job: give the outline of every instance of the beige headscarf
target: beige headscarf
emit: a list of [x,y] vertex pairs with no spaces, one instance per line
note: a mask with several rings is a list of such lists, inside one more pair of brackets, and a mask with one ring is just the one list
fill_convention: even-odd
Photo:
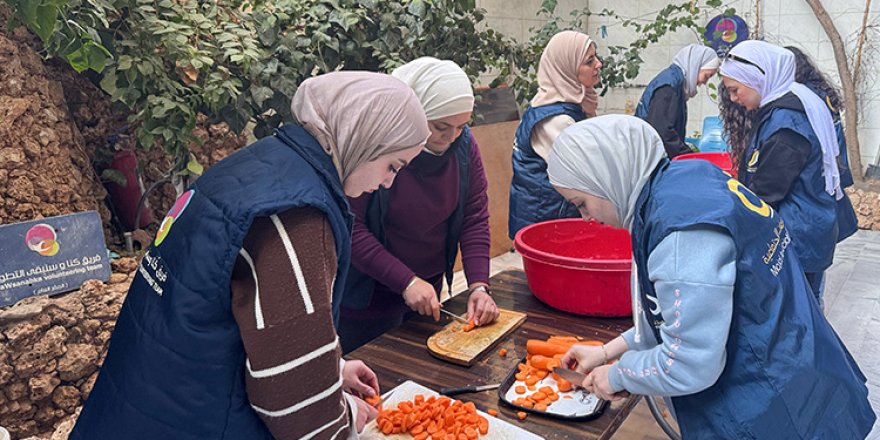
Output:
[[307,79],[300,85],[292,100],[291,111],[296,119],[332,157],[342,182],[360,165],[382,156],[412,147],[424,145],[430,133],[424,111],[418,99],[411,88],[402,82],[388,75],[370,72],[344,71],[329,73]]
[[626,230],[631,228],[636,203],[641,190],[648,181],[652,172],[666,155],[661,138],[648,123],[634,116],[620,115],[604,115],[579,122],[564,130],[555,140],[548,164],[549,181],[554,186],[576,190],[609,200],[614,206],[621,222]]
[[538,91],[530,105],[534,107],[561,102],[579,103],[584,111],[589,116],[596,116],[598,101],[598,94],[594,87],[586,88],[577,79],[579,66],[585,62],[588,49],[593,43],[588,35],[574,31],[562,31],[553,36],[542,53],[537,75],[538,83]]
[[466,73],[455,62],[429,57],[420,57],[395,69],[391,75],[409,85],[414,91],[420,100],[429,121],[473,111],[475,100],[471,83]]

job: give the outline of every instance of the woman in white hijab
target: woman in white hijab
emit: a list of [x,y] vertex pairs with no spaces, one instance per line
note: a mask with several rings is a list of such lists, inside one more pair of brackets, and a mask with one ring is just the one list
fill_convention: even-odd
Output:
[[576,122],[597,115],[598,94],[595,88],[599,84],[602,64],[596,52],[596,45],[588,35],[574,31],[562,31],[553,36],[542,53],[537,73],[538,91],[523,114],[515,136],[513,152],[513,176],[511,184],[509,203],[509,238],[514,239],[517,232],[524,227],[539,222],[554,219],[576,217],[577,211],[552,190],[547,180],[546,163],[554,141],[561,131]]
[[635,117],[612,115],[585,120],[565,130],[555,142],[549,165],[550,181],[563,196],[579,208],[583,218],[627,229],[632,235],[634,274],[632,285],[635,327],[601,347],[575,346],[561,359],[563,365],[589,374],[581,385],[605,400],[617,400],[627,393],[668,397],[684,438],[864,438],[876,420],[867,397],[865,378],[808,293],[809,288],[794,255],[785,251],[791,240],[786,225],[773,210],[726,173],[706,161],[668,161],[660,138],[647,123]]
[[477,144],[468,127],[474,104],[474,97],[470,80],[462,69],[451,61],[422,57],[400,67],[391,74],[413,89],[426,113],[431,134],[423,151],[398,176],[394,187],[349,200],[355,215],[352,252],[353,273],[348,277],[341,321],[338,330],[344,352],[348,352],[401,323],[412,311],[439,319],[440,307],[438,297],[444,278],[451,289],[454,262],[459,248],[469,288],[467,318],[478,326],[493,323],[500,313],[489,292],[489,238],[487,182]]
[[792,230],[795,250],[809,279],[814,295],[821,305],[825,270],[831,265],[837,240],[837,201],[846,196],[841,189],[837,158],[839,153],[836,130],[826,104],[806,86],[794,81],[796,64],[794,54],[789,50],[761,41],[745,41],[731,50],[721,67],[723,81],[732,102],[755,112],[749,137],[751,143],[740,158],[739,179],[742,183],[779,212]]
[[687,101],[697,95],[697,87],[705,84],[717,71],[721,61],[713,50],[703,45],[691,44],[681,49],[676,55],[671,65],[654,77],[643,93],[634,115],[650,123],[662,138],[669,158],[692,152],[691,148],[685,142],[687,119]]

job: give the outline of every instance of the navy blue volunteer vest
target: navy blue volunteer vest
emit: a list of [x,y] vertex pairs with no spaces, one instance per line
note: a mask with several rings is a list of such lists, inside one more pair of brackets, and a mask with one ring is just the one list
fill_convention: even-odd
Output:
[[[463,215],[469,189],[471,142],[471,134],[469,129],[466,125],[460,135],[451,146],[454,150],[457,163],[459,180],[458,202],[456,207],[448,221],[449,231],[446,238],[445,249],[446,264],[445,275],[448,286],[452,286],[453,269],[458,250],[463,221]],[[347,279],[342,303],[346,308],[360,310],[366,308],[370,305],[375,284],[375,280],[351,266]],[[365,216],[366,225],[370,232],[386,247],[385,222],[388,210],[390,190],[380,186],[373,194]],[[426,252],[435,251],[430,249]]]
[[229,284],[234,263],[253,219],[308,205],[325,212],[334,233],[338,267],[333,297],[336,314],[350,257],[351,218],[340,180],[332,162],[321,146],[301,126],[289,125],[211,167],[187,192],[188,202],[182,209],[172,210],[173,222],[162,240],[162,233],[143,259],[120,312],[106,358],[95,385],[70,438],[74,440],[118,439],[233,440],[273,438],[250,404],[245,393],[245,353],[231,309]]
[[868,401],[865,378],[819,309],[792,248],[799,238],[789,232],[783,218],[741,184],[714,166],[703,161],[663,162],[639,196],[632,232],[632,243],[639,274],[642,301],[648,321],[653,322],[654,337],[660,340],[659,325],[670,317],[650,313],[656,293],[647,273],[648,258],[659,243],[671,233],[698,225],[716,226],[730,234],[736,246],[737,267],[731,328],[727,343],[725,368],[715,384],[700,393],[671,398],[684,439],[863,439],[873,426],[875,416]]
[[528,108],[523,115],[516,132],[512,158],[513,174],[510,190],[509,207],[509,238],[514,239],[517,232],[525,226],[548,220],[564,218],[578,218],[580,214],[574,205],[566,201],[549,183],[546,161],[533,150],[530,139],[535,126],[546,119],[560,115],[568,115],[577,122],[585,119],[586,115],[578,104],[564,102]]
[[770,109],[754,127],[752,141],[741,161],[738,177],[747,188],[751,183],[755,170],[755,163],[760,161],[761,148],[770,137],[781,129],[790,129],[807,139],[810,144],[811,152],[805,166],[792,184],[788,194],[778,205],[779,214],[784,218],[794,241],[794,249],[806,273],[822,272],[831,265],[839,231],[837,219],[837,203],[833,196],[826,192],[823,171],[821,146],[804,112],[781,106]]
[[647,121],[648,114],[652,98],[655,91],[659,88],[669,86],[675,92],[678,103],[679,101],[678,110],[675,117],[675,131],[683,141],[686,136],[687,110],[687,102],[684,90],[684,84],[685,78],[681,68],[673,64],[662,71],[650,82],[642,95],[635,112],[635,116],[643,120]]
[[[810,83],[805,85],[826,103],[832,116],[838,141],[839,152],[838,161],[841,188],[847,188],[852,186],[854,182],[848,159],[848,154],[846,140],[840,115],[838,110],[834,108],[827,94],[822,91],[817,84]],[[837,205],[838,237],[837,241],[839,242],[852,235],[858,230],[858,220],[847,194],[843,198],[836,201]]]

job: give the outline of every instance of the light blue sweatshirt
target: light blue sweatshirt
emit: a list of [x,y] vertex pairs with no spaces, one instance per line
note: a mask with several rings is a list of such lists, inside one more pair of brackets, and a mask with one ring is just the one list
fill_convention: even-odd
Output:
[[[726,363],[726,346],[732,318],[733,294],[736,275],[736,251],[732,237],[720,229],[707,226],[672,233],[660,242],[648,258],[648,274],[656,292],[660,310],[664,320],[660,328],[662,343],[658,344],[644,314],[640,314],[642,334],[640,345],[634,342],[634,328],[622,334],[630,349],[609,370],[609,382],[615,391],[626,390],[635,394],[657,396],[676,396],[694,394],[712,386],[721,374]],[[649,302],[641,307],[658,307],[653,303]]]

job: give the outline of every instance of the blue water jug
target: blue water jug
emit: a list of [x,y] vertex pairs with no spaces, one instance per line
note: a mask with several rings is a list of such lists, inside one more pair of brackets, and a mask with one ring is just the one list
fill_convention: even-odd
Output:
[[709,116],[704,119],[704,122],[700,142],[698,147],[701,152],[724,152],[728,151],[728,146],[724,134],[722,122],[718,116]]

